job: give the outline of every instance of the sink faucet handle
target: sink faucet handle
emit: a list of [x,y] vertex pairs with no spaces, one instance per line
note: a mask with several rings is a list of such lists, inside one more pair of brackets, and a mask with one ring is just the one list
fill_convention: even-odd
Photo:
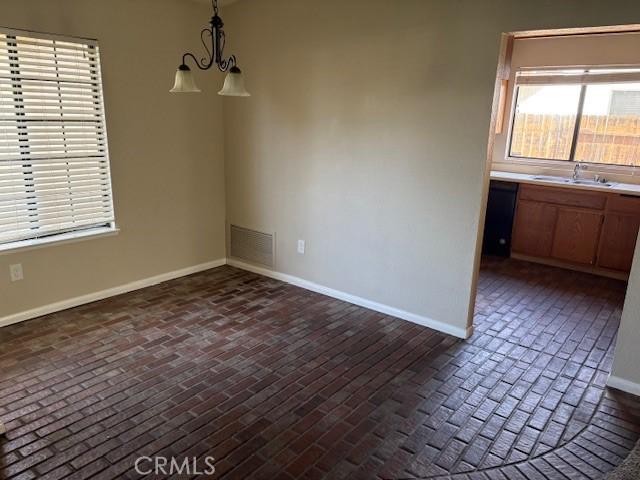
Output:
[[579,161],[577,161],[576,163],[575,161],[574,169],[572,177],[574,181],[578,179],[580,169],[581,170],[587,170],[587,165],[586,165]]
[[599,174],[596,174],[594,177],[595,182],[604,184],[607,183],[608,180],[606,178]]

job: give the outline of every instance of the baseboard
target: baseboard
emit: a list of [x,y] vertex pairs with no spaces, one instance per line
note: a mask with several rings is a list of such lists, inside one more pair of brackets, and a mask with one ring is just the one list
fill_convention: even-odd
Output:
[[257,266],[233,259],[223,259],[225,258],[157,275],[115,287],[57,302],[7,316],[0,318],[0,327],[9,325],[71,308],[154,285],[170,280],[221,266],[225,264],[282,281],[315,292],[405,320],[448,334],[465,339],[470,337],[473,332],[473,327],[462,329],[436,320],[340,291],[297,277]]
[[549,266],[571,270],[615,279],[619,280],[628,281],[629,277],[628,273],[601,268],[587,265],[580,265],[548,258],[543,258],[511,252],[511,258],[528,262],[541,264]]
[[212,261],[153,276],[122,285],[65,300],[46,305],[0,318],[0,327],[24,321],[96,301],[158,284],[170,280],[218,267],[226,264],[226,259],[224,258]]
[[473,332],[473,327],[469,327],[465,329],[457,327],[423,316],[409,312],[337,290],[297,277],[247,263],[234,259],[228,259],[227,264],[234,267],[279,280],[306,289],[376,311],[418,324],[448,334],[464,339],[469,338]]
[[640,384],[631,381],[612,375],[610,375],[607,381],[607,386],[638,396],[640,396]]

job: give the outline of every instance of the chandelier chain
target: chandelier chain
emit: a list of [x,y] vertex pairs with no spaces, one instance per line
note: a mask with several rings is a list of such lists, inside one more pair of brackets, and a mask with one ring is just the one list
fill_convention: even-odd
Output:
[[182,64],[186,66],[186,59],[191,58],[197,67],[202,70],[207,70],[215,64],[220,71],[225,72],[237,66],[237,60],[234,54],[225,59],[223,54],[226,41],[226,37],[223,28],[224,24],[218,14],[218,0],[211,0],[214,13],[210,23],[210,27],[203,29],[201,32],[200,38],[208,57],[202,57],[198,60],[196,56],[189,52],[185,53],[183,56]]

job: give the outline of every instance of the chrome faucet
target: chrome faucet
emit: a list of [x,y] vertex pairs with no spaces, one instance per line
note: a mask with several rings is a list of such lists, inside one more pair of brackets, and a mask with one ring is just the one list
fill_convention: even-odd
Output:
[[572,178],[574,182],[578,180],[579,176],[579,171],[582,170],[586,170],[587,166],[582,164],[581,162],[577,162],[575,166],[574,167],[574,171],[572,177]]

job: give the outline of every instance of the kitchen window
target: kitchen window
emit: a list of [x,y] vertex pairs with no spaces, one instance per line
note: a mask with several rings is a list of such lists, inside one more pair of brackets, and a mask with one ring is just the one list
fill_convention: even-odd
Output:
[[52,241],[72,239],[115,231],[111,184],[98,45],[94,40],[60,38],[48,35],[2,29],[0,33],[0,251]]
[[640,166],[640,68],[608,68],[587,69],[521,70],[517,72],[514,107],[509,139],[508,156],[514,159],[529,159],[580,162],[631,167]]

